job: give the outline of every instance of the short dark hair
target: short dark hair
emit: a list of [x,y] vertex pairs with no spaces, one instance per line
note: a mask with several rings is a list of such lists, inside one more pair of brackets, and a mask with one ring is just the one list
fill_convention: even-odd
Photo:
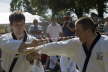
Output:
[[92,30],[93,32],[96,31],[96,26],[93,20],[89,17],[82,17],[80,18],[76,21],[76,25],[77,23],[82,25],[83,29],[87,30],[88,29]]
[[35,19],[33,20],[33,24],[34,22],[38,23],[38,21],[39,20]]
[[13,24],[13,22],[18,21],[24,20],[25,22],[25,17],[21,11],[16,11],[12,13],[9,17],[10,24]]

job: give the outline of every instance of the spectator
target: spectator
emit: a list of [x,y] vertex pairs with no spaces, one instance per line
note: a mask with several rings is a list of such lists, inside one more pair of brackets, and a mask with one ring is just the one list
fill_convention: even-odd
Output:
[[67,36],[65,37],[70,36],[74,36],[75,34],[75,26],[71,19],[71,17],[64,17],[64,21],[65,19],[63,26],[63,32],[64,36]]
[[98,15],[94,13],[91,13],[91,17],[96,25],[98,25],[99,21],[98,23],[99,20]]
[[60,64],[61,72],[78,72],[78,69],[76,68],[77,64],[76,66],[75,62],[73,62],[71,58],[65,56],[61,56],[60,60]]
[[48,25],[46,33],[47,33],[48,37],[49,39],[50,37],[50,40],[54,42],[55,41],[57,41],[61,39],[59,38],[63,36],[62,26],[61,28],[60,24],[56,23],[56,19],[52,18],[51,20],[51,24]]
[[50,56],[49,61],[49,68],[51,72],[56,72],[60,70],[59,59],[59,57],[57,56]]
[[49,64],[49,60],[48,62],[49,58],[48,60],[49,56],[45,54],[41,54],[41,61],[45,71],[46,72],[49,66],[48,67]]
[[42,26],[41,27],[36,19],[33,20],[33,25],[31,25],[29,29],[29,33],[37,38],[41,39],[40,38],[42,37],[42,31],[43,33],[42,29],[43,31]]
[[107,17],[104,25],[104,34],[108,35],[108,19]]
[[[60,24],[56,23],[56,19],[54,18],[51,19],[51,24],[48,25],[47,30],[48,38],[50,38],[50,41],[53,42],[60,40],[60,37],[62,37],[62,26],[61,28]],[[49,60],[50,58],[49,62],[50,61],[49,67],[52,72],[57,72],[59,68],[58,67],[59,65],[57,64],[59,64],[57,56],[50,56]]]
[[[60,64],[61,72],[77,72],[76,65],[72,60],[73,59],[71,59],[67,57],[61,56],[60,60]],[[70,36],[74,36],[75,34],[75,26],[72,22],[71,17],[64,17],[65,20],[63,26],[63,30],[64,34],[66,37]]]

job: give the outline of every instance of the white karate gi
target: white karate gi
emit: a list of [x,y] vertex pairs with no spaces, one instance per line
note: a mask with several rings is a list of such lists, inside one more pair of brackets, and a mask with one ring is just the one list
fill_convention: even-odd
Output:
[[[7,33],[9,34],[5,34],[0,37],[0,47],[2,51],[2,58],[1,56],[2,62],[2,68],[7,72],[9,72],[10,65],[11,65],[14,58],[17,53],[18,55],[18,49],[19,47],[22,42],[22,40],[14,40],[11,33]],[[31,72],[33,68],[33,65],[30,64],[29,61],[26,60],[26,56],[22,55],[20,55],[19,54],[18,59],[13,69],[13,72]],[[32,42],[33,39],[36,39],[30,35],[27,34],[27,42]],[[35,71],[38,72],[44,72],[42,65],[40,63],[40,66],[35,65],[37,66],[39,71]]]
[[[74,60],[77,64],[79,68],[80,72],[82,71],[85,59],[86,59],[86,56],[82,46],[82,44],[78,38],[74,38],[66,41],[56,42],[55,42],[43,45],[37,47],[35,48],[40,48],[42,53],[45,53],[49,55],[57,55],[66,56],[72,58],[72,60]],[[97,43],[95,45],[90,58],[87,68],[86,72],[108,72],[108,37],[104,35],[102,36],[101,36]]]

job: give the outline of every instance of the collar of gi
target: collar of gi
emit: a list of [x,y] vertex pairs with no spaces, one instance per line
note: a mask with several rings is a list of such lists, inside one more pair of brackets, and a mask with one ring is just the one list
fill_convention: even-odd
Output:
[[83,48],[85,52],[86,56],[90,53],[90,51],[95,45],[97,43],[101,36],[100,33],[97,32],[97,35],[90,47],[89,51],[87,47],[85,44],[82,44]]
[[[24,32],[25,33],[24,36],[23,41],[24,43],[27,39],[27,34],[28,33]],[[12,36],[14,40],[18,40],[17,39],[14,33],[12,31]]]
[[89,61],[92,54],[92,52],[94,48],[94,47],[101,37],[102,36],[98,33],[97,32],[97,36],[90,47],[90,49],[88,51],[86,47],[85,48],[83,44],[83,46],[84,52],[85,50],[86,57],[82,71],[82,72],[86,72]]

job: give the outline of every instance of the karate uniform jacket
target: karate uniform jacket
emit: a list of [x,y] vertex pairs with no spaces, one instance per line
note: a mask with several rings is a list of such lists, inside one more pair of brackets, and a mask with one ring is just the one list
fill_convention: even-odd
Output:
[[[50,43],[36,47],[36,48],[40,49],[42,53],[45,53],[51,56],[55,55],[66,56],[72,58],[72,60],[74,60],[77,64],[80,72],[85,72],[83,71],[82,71],[84,67],[84,64],[86,64],[85,62],[87,58],[82,44],[79,39],[80,38],[74,38],[69,40],[63,41]],[[99,38],[97,38],[97,42],[94,44],[92,52],[90,57],[89,58],[88,64],[87,64],[86,68],[86,72],[108,72],[108,37],[104,35],[101,36],[101,34]]]
[[[9,72],[10,67],[14,58],[16,54],[18,54],[18,49],[22,42],[22,40],[14,40],[12,36],[12,33],[8,33],[3,35],[0,37],[0,47],[2,51],[2,58],[1,56],[2,64],[2,68],[6,71],[4,72]],[[13,69],[13,72],[32,72],[33,68],[35,68],[39,69],[35,72],[44,72],[43,68],[40,62],[39,65],[37,65],[34,67],[34,65],[30,64],[30,62],[26,59],[26,55],[18,55],[18,60],[17,61]],[[33,42],[31,41],[35,39],[36,38],[32,36],[28,34],[27,33],[27,38],[26,42]]]

